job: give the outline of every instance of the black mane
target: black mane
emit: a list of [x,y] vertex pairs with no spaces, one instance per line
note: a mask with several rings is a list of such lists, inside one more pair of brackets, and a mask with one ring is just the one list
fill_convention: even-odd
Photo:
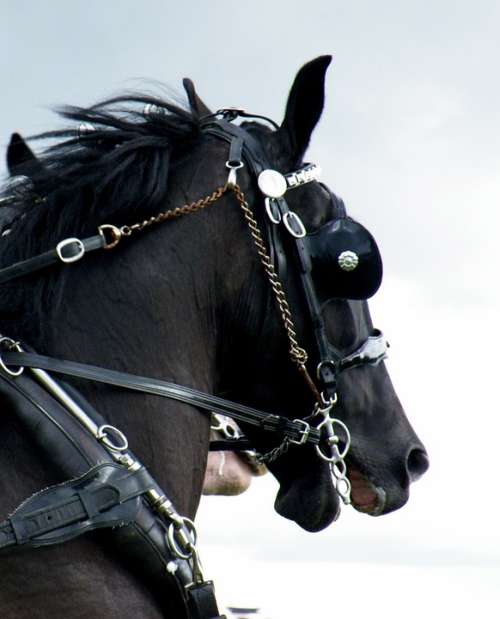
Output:
[[[53,248],[60,240],[69,236],[81,237],[95,234],[97,226],[103,223],[127,224],[164,210],[171,170],[189,154],[200,136],[200,118],[193,112],[157,97],[133,95],[112,98],[90,107],[65,107],[59,110],[60,116],[74,123],[73,128],[33,135],[32,140],[53,140],[52,144],[38,158],[37,165],[28,170],[27,178],[16,185],[13,198],[8,201],[9,212],[16,212],[15,220],[8,224],[8,234],[0,236],[0,266],[6,266]],[[59,286],[55,286],[56,272],[2,286],[0,305],[0,331],[16,337],[30,335],[34,345],[40,339],[36,324],[43,320],[43,308],[55,303]],[[4,196],[11,196],[11,185],[7,183],[3,191]],[[86,122],[96,130],[85,131],[79,128]]]
[[[169,175],[172,165],[190,151],[200,134],[200,121],[192,112],[159,98],[135,95],[110,99],[88,108],[76,107],[65,107],[58,111],[61,116],[75,123],[74,128],[44,133],[30,138],[36,140],[46,139],[57,140],[39,158],[39,163],[29,175],[31,180],[26,182],[25,187],[17,187],[17,200],[9,205],[27,216],[13,225],[10,236],[15,242],[2,243],[0,254],[2,264],[6,264],[14,251],[17,259],[43,251],[69,234],[94,232],[97,225],[119,213],[119,223],[128,223],[132,218],[161,210],[167,194]],[[87,132],[79,129],[86,122],[96,130]],[[8,185],[3,193],[10,191]]]

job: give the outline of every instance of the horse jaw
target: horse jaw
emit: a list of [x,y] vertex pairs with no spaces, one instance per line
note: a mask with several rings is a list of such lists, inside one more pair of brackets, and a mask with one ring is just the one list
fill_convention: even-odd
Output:
[[278,514],[297,523],[303,529],[310,532],[316,532],[322,530],[338,519],[341,511],[339,496],[334,488],[328,467],[321,464],[319,471],[315,469],[314,474],[309,474],[293,479],[286,478],[281,481],[277,471],[272,471],[281,483],[275,502],[275,509]]
[[207,464],[203,485],[203,495],[211,495],[234,496],[241,494],[249,488],[254,477],[259,477],[267,473],[267,469],[264,464],[259,464],[253,454],[248,452],[218,451],[213,451],[208,453]]

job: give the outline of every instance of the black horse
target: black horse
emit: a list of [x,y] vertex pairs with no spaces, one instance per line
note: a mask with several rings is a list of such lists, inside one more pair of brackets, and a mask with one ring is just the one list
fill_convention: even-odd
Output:
[[[169,223],[153,226],[108,252],[95,252],[76,264],[52,268],[3,285],[0,301],[0,332],[46,354],[146,376],[163,378],[293,419],[308,417],[315,406],[314,392],[290,359],[289,344],[278,308],[234,191],[228,191],[207,208]],[[18,139],[8,162],[13,172],[31,177],[17,191],[12,218],[0,242],[0,266],[6,266],[49,250],[66,237],[91,235],[103,223],[128,226],[169,209],[204,198],[227,183],[228,144],[203,129],[212,113],[197,96],[191,81],[185,80],[189,110],[152,97],[118,98],[88,109],[66,108],[62,114],[81,127],[48,135],[58,141],[37,161]],[[176,592],[160,602],[139,568],[130,570],[100,533],[83,536],[67,544],[0,557],[0,615],[7,618],[90,617],[184,617]],[[335,414],[351,431],[351,447],[346,460],[354,508],[374,516],[403,507],[409,496],[409,485],[428,468],[426,452],[407,420],[383,363],[358,366],[339,375]],[[210,422],[195,406],[82,381],[72,381],[102,416],[127,434],[133,450],[152,473],[181,514],[194,518],[200,498],[208,450]],[[312,446],[289,446],[267,464],[281,485],[274,505],[278,513],[310,531],[322,530],[339,516],[340,504],[328,464]],[[321,57],[302,67],[292,85],[282,126],[271,130],[264,122],[246,120],[242,125],[276,170],[284,174],[299,169],[324,104],[324,78],[331,57]],[[7,402],[0,417],[0,512],[4,518],[27,496],[66,478],[50,461],[35,437],[29,436]],[[334,292],[322,294],[321,314],[329,340],[346,358],[374,333],[366,301],[343,298]],[[287,193],[289,207],[311,232],[344,215],[342,202],[314,179]],[[319,360],[296,269],[288,267],[279,270],[292,312],[296,337],[311,356],[302,366],[314,370]],[[248,166],[237,170],[237,181],[261,226],[265,225],[264,199]],[[264,453],[280,443],[262,431],[244,427],[255,448]],[[335,279],[322,286],[335,289]]]

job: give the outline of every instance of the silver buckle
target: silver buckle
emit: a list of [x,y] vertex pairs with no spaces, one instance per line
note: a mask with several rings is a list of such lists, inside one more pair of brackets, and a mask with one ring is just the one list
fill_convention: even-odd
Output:
[[[14,341],[10,338],[4,336],[0,336],[0,349],[5,342],[7,350],[13,350],[19,352],[24,352],[19,342]],[[13,377],[19,376],[24,372],[24,367],[20,366],[15,370],[10,369],[3,360],[1,353],[0,354],[0,367],[4,372]]]
[[[58,243],[56,247],[56,252],[59,259],[64,263],[72,263],[77,261],[82,258],[85,252],[85,248],[83,242],[77,238],[72,237],[63,240]],[[77,253],[69,256],[64,256],[64,249],[76,243],[77,249]]]
[[303,426],[299,431],[300,435],[300,439],[295,439],[289,438],[289,442],[296,445],[302,445],[306,443],[309,436],[310,430],[310,425],[305,421],[301,419],[296,419],[292,421],[302,424]]
[[283,216],[283,223],[289,234],[295,238],[302,238],[306,236],[306,230],[302,221],[296,213],[292,211],[287,211]]

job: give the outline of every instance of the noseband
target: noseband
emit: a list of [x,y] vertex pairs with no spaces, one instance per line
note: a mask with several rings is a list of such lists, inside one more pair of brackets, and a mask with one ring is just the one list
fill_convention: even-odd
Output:
[[[225,185],[199,201],[170,210],[130,226],[100,225],[96,235],[85,239],[65,238],[52,250],[0,270],[0,284],[57,264],[69,265],[80,260],[90,252],[102,249],[111,250],[121,242],[152,226],[207,208],[226,194],[234,195],[241,209],[276,301],[289,344],[289,354],[316,400],[310,416],[292,420],[172,383],[78,363],[41,356],[5,336],[0,338],[0,378],[6,389],[30,403],[33,410],[25,414],[27,426],[55,425],[65,436],[64,446],[58,445],[59,433],[54,434],[49,446],[57,458],[82,452],[90,470],[63,485],[49,488],[23,503],[0,527],[0,550],[48,545],[64,541],[93,528],[132,524],[147,533],[144,553],[151,555],[152,572],[161,571],[177,584],[189,616],[198,619],[211,619],[219,616],[211,583],[203,578],[197,551],[195,526],[191,521],[177,513],[173,505],[130,449],[121,430],[109,425],[74,389],[55,380],[50,373],[90,380],[180,401],[212,413],[221,414],[280,436],[282,442],[269,452],[258,456],[261,462],[273,462],[293,445],[312,445],[321,459],[328,462],[336,490],[346,504],[350,502],[350,487],[345,460],[350,444],[349,429],[331,413],[337,401],[337,377],[345,370],[366,365],[376,365],[386,357],[387,345],[381,331],[376,331],[355,351],[345,356],[329,342],[314,279],[314,270],[324,256],[314,259],[327,234],[336,239],[330,228],[319,243],[308,234],[298,214],[290,209],[285,197],[288,190],[318,180],[318,167],[310,164],[285,176],[272,169],[260,144],[248,131],[232,122],[240,116],[250,116],[238,110],[224,109],[202,120],[202,131],[229,144],[228,179]],[[317,364],[314,377],[307,369],[309,354],[299,343],[291,309],[282,284],[290,268],[299,284],[313,334]],[[244,165],[256,180],[265,204],[265,229],[264,233],[237,182],[237,175]],[[356,271],[361,255],[357,247],[347,247],[340,252],[337,263],[345,276]],[[238,437],[217,445],[218,449],[250,449],[246,438]],[[40,389],[54,403],[49,414],[40,402]],[[376,272],[374,278],[381,277],[381,261],[379,270],[374,260],[367,266]],[[114,498],[106,503],[104,489],[114,488]],[[377,252],[370,250],[368,259]],[[89,446],[88,434],[94,439]]]

